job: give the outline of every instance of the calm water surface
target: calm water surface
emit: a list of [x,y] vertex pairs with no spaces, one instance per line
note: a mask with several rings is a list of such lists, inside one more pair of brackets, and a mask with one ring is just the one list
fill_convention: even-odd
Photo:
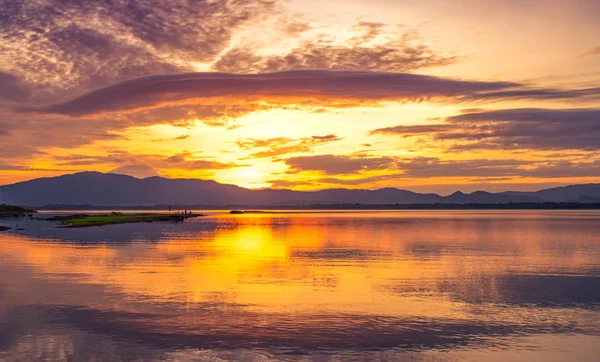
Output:
[[79,229],[58,229],[50,222],[24,219],[0,220],[0,225],[25,226],[25,230],[0,233],[0,361],[61,361],[244,360],[248,361],[293,360],[351,361],[356,360],[461,361],[597,361],[600,354],[600,211],[365,211],[345,212],[230,215],[222,212],[209,212],[209,216],[180,223],[131,224]]

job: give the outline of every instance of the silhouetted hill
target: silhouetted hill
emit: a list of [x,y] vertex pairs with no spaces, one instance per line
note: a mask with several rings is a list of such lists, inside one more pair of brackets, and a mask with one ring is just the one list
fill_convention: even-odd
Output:
[[483,204],[558,201],[597,202],[600,198],[600,185],[576,185],[533,192],[516,192],[494,193],[479,191],[469,194],[458,192],[445,197],[435,194],[422,194],[394,188],[385,188],[374,190],[329,189],[311,192],[273,189],[252,190],[232,185],[197,179],[170,179],[159,177],[139,179],[130,176],[95,172],[82,172],[69,175],[31,180],[10,185],[0,186],[0,203],[4,203],[31,206],[57,204],[108,206],[157,205],[282,205],[341,204],[417,204],[452,203],[459,204],[478,203]]
[[477,203],[487,204],[500,203],[505,203],[536,202],[543,202],[544,200],[538,197],[515,195],[508,195],[498,194],[481,191],[477,191],[470,194],[466,194],[458,191],[451,195],[444,197],[442,203],[454,203],[458,204]]
[[503,195],[518,196],[535,197],[540,198],[546,201],[557,202],[598,202],[600,199],[600,184],[583,184],[579,185],[572,185],[545,189],[534,192],[504,192]]

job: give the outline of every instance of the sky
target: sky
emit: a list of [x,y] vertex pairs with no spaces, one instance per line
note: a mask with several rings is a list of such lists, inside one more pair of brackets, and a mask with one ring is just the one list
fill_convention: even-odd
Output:
[[314,0],[148,0],[144,1],[12,0],[0,2],[0,185],[84,171],[112,172],[139,177],[200,178],[252,188],[286,188],[300,190],[395,187],[422,192],[533,190],[568,184],[600,182],[600,2],[593,0],[343,0],[318,1]]

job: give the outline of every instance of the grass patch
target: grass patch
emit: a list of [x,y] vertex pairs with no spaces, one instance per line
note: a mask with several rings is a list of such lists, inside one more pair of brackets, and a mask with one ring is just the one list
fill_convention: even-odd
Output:
[[159,214],[147,213],[131,214],[113,213],[111,214],[101,214],[95,215],[81,214],[58,216],[48,218],[49,221],[56,221],[65,227],[69,227],[73,228],[78,227],[84,227],[108,225],[115,224],[152,222],[163,221],[169,221],[173,222],[182,221],[188,218],[203,216],[199,214],[189,214],[185,215],[179,214]]

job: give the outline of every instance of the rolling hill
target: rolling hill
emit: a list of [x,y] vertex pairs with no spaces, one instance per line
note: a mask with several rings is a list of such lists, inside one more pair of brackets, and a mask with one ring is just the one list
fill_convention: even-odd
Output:
[[384,188],[375,190],[335,188],[318,191],[300,191],[272,189],[252,190],[232,185],[218,183],[214,181],[194,179],[170,179],[159,177],[140,179],[125,175],[111,174],[96,172],[83,172],[74,174],[48,178],[41,178],[9,185],[0,186],[0,203],[33,206],[56,204],[73,205],[115,206],[170,205],[274,205],[349,204],[355,203],[366,204],[424,204],[445,203],[462,204],[477,203],[560,202],[598,202],[600,198],[600,184],[576,185],[542,190],[535,192],[513,192],[493,193],[478,191],[468,194],[459,192],[446,196],[435,194],[424,194],[393,188]]

